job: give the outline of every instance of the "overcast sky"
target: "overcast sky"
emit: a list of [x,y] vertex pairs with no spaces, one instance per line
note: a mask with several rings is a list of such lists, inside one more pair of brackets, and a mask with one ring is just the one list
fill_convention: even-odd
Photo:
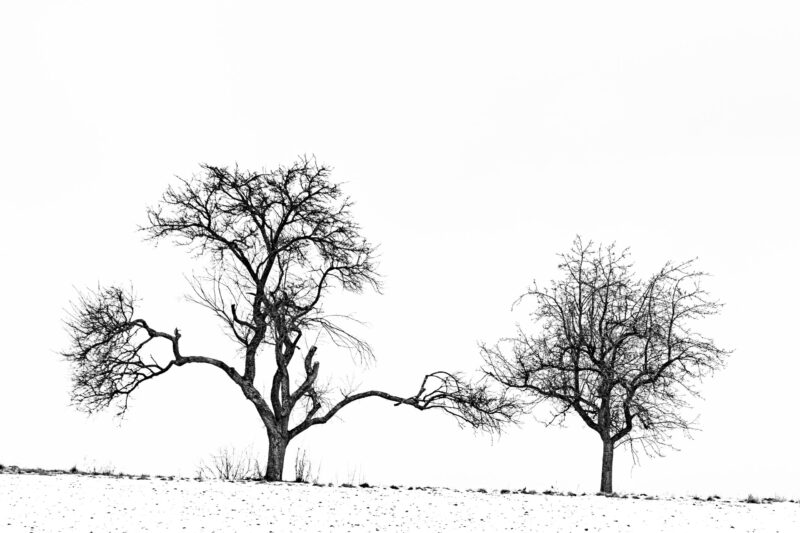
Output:
[[[734,352],[728,368],[700,386],[705,399],[693,402],[701,429],[692,440],[675,439],[678,450],[633,466],[628,455],[619,452],[615,465],[615,490],[800,497],[797,420],[798,332],[798,172],[800,168],[800,9],[795,2],[400,2],[393,7],[377,2],[4,2],[0,10],[0,129],[2,260],[0,403],[0,463],[47,467],[110,466],[129,472],[194,474],[197,463],[225,444],[264,452],[267,438],[254,409],[231,383],[212,369],[182,367],[139,388],[122,422],[105,413],[90,418],[69,406],[70,370],[57,354],[68,342],[61,322],[74,291],[102,283],[132,283],[143,300],[142,315],[163,330],[181,327],[185,349],[227,357],[231,347],[214,321],[186,299],[184,275],[199,267],[183,250],[146,243],[135,229],[175,175],[190,177],[202,163],[260,169],[288,163],[304,153],[330,165],[356,203],[355,213],[367,236],[379,245],[385,293],[335,299],[332,303],[369,323],[362,332],[378,356],[368,369],[354,369],[346,352],[319,352],[321,365],[354,384],[411,396],[424,373],[441,368],[475,373],[481,363],[476,343],[511,334],[528,316],[509,307],[533,280],[548,281],[575,235],[630,247],[638,272],[645,276],[666,261],[698,257],[712,294],[727,304],[720,315],[697,327]],[[339,420],[311,429],[291,444],[288,464],[297,446],[307,449],[325,481],[365,480],[374,483],[595,491],[599,486],[601,442],[580,420],[570,418],[566,428],[545,428],[532,418],[496,439],[461,428],[444,414],[411,410],[374,398],[344,409]]]

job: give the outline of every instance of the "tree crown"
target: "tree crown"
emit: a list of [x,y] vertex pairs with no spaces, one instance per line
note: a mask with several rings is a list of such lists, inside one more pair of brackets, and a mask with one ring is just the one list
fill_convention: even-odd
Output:
[[533,315],[538,331],[530,334],[519,327],[516,336],[482,348],[486,374],[508,388],[529,393],[534,404],[549,400],[556,407],[551,422],[562,421],[568,412],[576,412],[587,425],[606,439],[618,443],[639,441],[647,452],[657,452],[672,429],[688,429],[692,426],[683,416],[687,396],[697,396],[696,383],[723,365],[729,352],[716,346],[712,341],[692,328],[698,319],[717,313],[720,307],[700,285],[706,273],[696,270],[694,260],[677,263],[669,262],[649,278],[641,279],[634,275],[628,249],[620,250],[614,245],[604,247],[582,242],[579,236],[568,253],[561,255],[560,276],[544,288],[535,283],[518,301],[533,299],[537,307]]
[[273,342],[309,327],[321,327],[336,340],[364,354],[370,354],[369,347],[334,324],[321,311],[322,297],[334,283],[348,291],[360,292],[366,285],[381,290],[375,262],[375,247],[364,238],[351,213],[352,202],[330,178],[331,169],[311,159],[302,158],[293,165],[270,171],[255,172],[204,165],[202,174],[168,189],[157,207],[148,209],[149,226],[142,228],[152,240],[170,238],[209,259],[211,264],[205,274],[191,280],[196,301],[208,307],[225,321],[234,337],[247,346],[261,323],[266,324]]
[[[311,331],[327,333],[334,343],[364,356],[373,355],[369,346],[323,312],[322,299],[334,285],[354,293],[370,287],[381,290],[375,262],[375,247],[364,238],[351,213],[352,203],[330,179],[330,169],[306,157],[291,165],[271,171],[254,172],[203,165],[201,174],[167,189],[158,206],[148,209],[148,225],[141,229],[153,240],[171,239],[209,261],[205,274],[192,277],[193,300],[214,312],[244,353],[244,369],[215,357],[182,354],[179,330],[169,333],[156,329],[138,316],[133,293],[114,286],[80,296],[66,324],[73,344],[62,354],[74,364],[73,401],[91,412],[121,399],[123,413],[131,393],[143,382],[167,372],[171,367],[199,363],[218,368],[234,381],[256,408],[272,441],[284,443],[312,426],[325,423],[350,403],[373,396],[421,409],[441,409],[473,427],[495,430],[513,417],[517,406],[503,395],[494,398],[483,383],[469,384],[454,373],[439,371],[426,374],[416,395],[403,397],[376,390],[360,392],[341,391],[341,398],[332,399],[329,388],[319,383],[318,345],[303,347],[299,341]],[[255,386],[257,361],[272,352],[270,389],[263,394]],[[154,339],[171,343],[171,359],[155,358],[151,350]]]

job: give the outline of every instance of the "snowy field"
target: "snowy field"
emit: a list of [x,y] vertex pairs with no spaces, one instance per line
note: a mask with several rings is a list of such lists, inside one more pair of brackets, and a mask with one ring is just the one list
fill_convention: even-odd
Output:
[[739,531],[800,532],[800,504],[788,502],[756,504],[722,501],[698,501],[691,498],[656,500],[591,496],[568,496],[431,489],[353,488],[318,486],[301,484],[117,478],[101,476],[0,474],[0,531],[5,533],[28,532],[194,532],[329,532],[368,531],[372,532],[511,531],[576,532],[586,531],[685,532]]

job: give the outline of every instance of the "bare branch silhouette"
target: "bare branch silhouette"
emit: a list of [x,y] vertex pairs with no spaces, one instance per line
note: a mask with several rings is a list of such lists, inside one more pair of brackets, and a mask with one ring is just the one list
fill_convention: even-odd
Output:
[[539,327],[537,334],[529,334],[519,328],[516,336],[482,348],[486,375],[509,391],[523,392],[533,405],[546,402],[554,407],[550,423],[559,423],[570,413],[576,413],[584,423],[599,434],[603,443],[601,491],[612,492],[613,449],[621,444],[637,445],[647,453],[658,453],[674,430],[689,431],[693,425],[682,415],[688,405],[686,398],[697,395],[696,383],[723,366],[729,353],[691,328],[697,320],[717,313],[720,307],[700,285],[706,274],[695,269],[693,260],[677,263],[668,262],[646,281],[634,277],[627,250],[619,250],[614,246],[596,247],[591,243],[585,244],[578,236],[570,252],[561,256],[561,278],[542,288],[535,284],[515,305],[531,297],[537,305],[533,318]]
[[[133,294],[113,286],[80,296],[66,324],[73,342],[63,355],[74,363],[73,401],[92,412],[118,402],[124,413],[130,394],[144,382],[186,363],[201,363],[217,367],[239,386],[246,398],[253,403],[268,433],[269,451],[266,479],[281,480],[287,446],[290,440],[312,426],[325,423],[349,403],[374,396],[422,410],[440,409],[456,417],[460,423],[491,430],[510,415],[512,404],[503,397],[490,397],[481,386],[467,385],[455,375],[439,372],[427,375],[417,395],[402,397],[376,390],[348,394],[333,402],[327,389],[319,384],[318,345],[301,350],[300,341],[323,333],[335,346],[349,350],[362,361],[373,358],[371,346],[343,326],[344,317],[327,314],[322,306],[325,295],[336,288],[357,293],[367,288],[381,290],[373,245],[364,238],[351,213],[352,202],[330,178],[330,169],[304,157],[290,166],[260,173],[203,165],[202,174],[168,189],[157,206],[148,210],[148,223],[142,230],[153,241],[168,239],[187,248],[210,264],[203,275],[190,276],[191,300],[213,312],[244,355],[241,371],[219,358],[181,354],[179,330],[168,333],[155,329],[137,315]],[[272,384],[264,394],[254,386],[258,361],[271,360]],[[155,341],[171,345],[155,359]],[[290,418],[300,416],[300,422],[290,428]]]

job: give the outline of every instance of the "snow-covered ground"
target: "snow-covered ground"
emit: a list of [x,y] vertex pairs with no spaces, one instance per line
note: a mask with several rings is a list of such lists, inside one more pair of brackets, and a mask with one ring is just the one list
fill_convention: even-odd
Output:
[[800,504],[787,502],[762,504],[684,499],[649,500],[598,497],[464,491],[445,489],[414,490],[383,488],[346,488],[283,483],[277,484],[185,480],[137,479],[65,475],[0,475],[0,532],[23,532],[178,532],[343,532],[354,531],[387,532],[441,531],[644,532],[684,531],[689,532],[735,531],[800,532]]

